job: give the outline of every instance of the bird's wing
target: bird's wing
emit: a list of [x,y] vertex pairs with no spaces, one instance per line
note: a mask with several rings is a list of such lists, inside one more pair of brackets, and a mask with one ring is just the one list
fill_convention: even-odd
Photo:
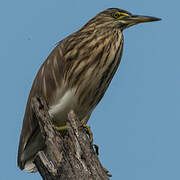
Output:
[[35,95],[41,96],[46,100],[47,104],[51,104],[53,100],[54,97],[52,96],[53,92],[58,88],[56,86],[61,87],[64,71],[63,73],[64,66],[63,45],[62,41],[54,49],[46,60],[42,65],[37,74],[32,86],[28,99],[25,112],[22,128],[19,145],[18,154],[18,165],[22,170],[24,167],[24,163],[23,161],[24,157],[22,157],[23,153],[31,140],[39,129],[38,123],[36,119],[33,116],[31,105],[31,101],[32,97],[37,96]]

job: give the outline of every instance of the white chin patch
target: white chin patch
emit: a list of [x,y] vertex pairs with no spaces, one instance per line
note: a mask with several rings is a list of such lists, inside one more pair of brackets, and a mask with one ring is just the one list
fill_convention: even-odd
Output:
[[35,165],[32,161],[27,161],[25,164],[24,170],[28,172],[29,173],[33,173],[37,172],[37,169]]

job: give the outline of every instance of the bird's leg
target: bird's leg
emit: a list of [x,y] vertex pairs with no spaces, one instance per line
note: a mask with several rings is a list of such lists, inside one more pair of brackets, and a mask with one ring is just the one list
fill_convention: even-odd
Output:
[[66,125],[64,126],[55,126],[55,129],[58,131],[66,131],[68,129]]
[[[91,146],[93,143],[93,134],[89,125],[88,127],[84,122],[82,126],[84,129],[85,129],[87,134],[88,134],[90,140]],[[67,129],[68,129],[66,125],[64,126],[55,126],[55,128],[56,130],[61,132],[62,131],[67,131]],[[107,169],[103,167],[104,170],[107,175],[107,176],[111,177],[112,176]],[[94,145],[96,153],[97,153],[98,156],[99,154],[99,147],[96,145]]]
[[90,141],[91,144],[93,144],[93,134],[91,130],[90,126],[88,126],[85,124],[83,124],[83,126],[85,129],[87,134],[88,134]]
[[85,128],[87,134],[88,134],[90,140],[91,146],[93,143],[93,136],[90,126],[87,126],[86,124],[88,121],[91,115],[91,114],[90,112],[87,116],[86,115],[82,121],[84,123],[82,123],[84,128]]
[[[91,145],[93,142],[93,136],[92,132],[90,128],[90,126],[88,126],[85,124],[83,124],[83,128],[85,128],[87,134],[88,134],[90,141]],[[67,131],[67,129],[68,129],[66,125],[64,126],[55,126],[55,128],[56,130],[61,132],[62,131]]]

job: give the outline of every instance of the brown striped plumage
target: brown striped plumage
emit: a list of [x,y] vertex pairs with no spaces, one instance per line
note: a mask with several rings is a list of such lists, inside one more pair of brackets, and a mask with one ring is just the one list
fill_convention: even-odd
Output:
[[151,17],[134,16],[130,13],[120,9],[112,8],[99,13],[78,31],[61,41],[48,57],[41,67],[35,79],[31,89],[26,108],[21,135],[20,139],[18,155],[18,164],[21,169],[25,169],[30,172],[36,171],[32,162],[34,156],[40,149],[44,148],[44,143],[40,133],[39,127],[37,121],[32,115],[31,102],[31,98],[36,95],[44,97],[48,104],[49,108],[49,112],[53,119],[53,123],[57,126],[65,126],[68,112],[73,109],[81,120],[85,123],[87,122],[93,110],[102,98],[112,79],[119,65],[121,59],[123,46],[123,37],[122,30],[132,25],[142,22],[154,21],[159,19]]

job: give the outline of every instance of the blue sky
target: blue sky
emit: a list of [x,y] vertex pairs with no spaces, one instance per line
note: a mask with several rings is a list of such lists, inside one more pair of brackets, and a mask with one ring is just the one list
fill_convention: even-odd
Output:
[[180,145],[179,141],[180,133],[179,129],[180,125],[180,86],[179,79],[180,75],[179,44],[180,39],[179,34],[180,27],[179,20],[179,9],[180,3],[176,0],[172,1],[156,0],[147,1],[143,0],[123,0],[125,1],[113,0],[86,1],[80,0],[73,1],[47,0],[35,0],[27,1],[21,0],[13,1],[8,0],[4,1],[0,1],[0,20],[1,24],[0,29],[0,76],[1,88],[0,99],[1,119],[0,134],[1,146],[0,151],[1,157],[0,170],[1,168],[0,179],[5,180],[13,179],[24,180],[40,180],[39,174],[28,174],[19,170],[16,164],[17,150],[24,111],[27,99],[32,83],[37,71],[42,63],[54,47],[57,42],[78,29],[91,18],[99,12],[110,7],[117,7],[128,10],[133,13],[160,17],[164,21],[137,25],[124,31],[125,41],[124,51],[120,66],[105,96],[94,112],[89,123],[92,128],[94,135],[94,143],[98,144],[100,148],[100,158],[102,163],[113,175],[112,179],[132,180],[167,180],[171,179],[176,180],[180,180]]

